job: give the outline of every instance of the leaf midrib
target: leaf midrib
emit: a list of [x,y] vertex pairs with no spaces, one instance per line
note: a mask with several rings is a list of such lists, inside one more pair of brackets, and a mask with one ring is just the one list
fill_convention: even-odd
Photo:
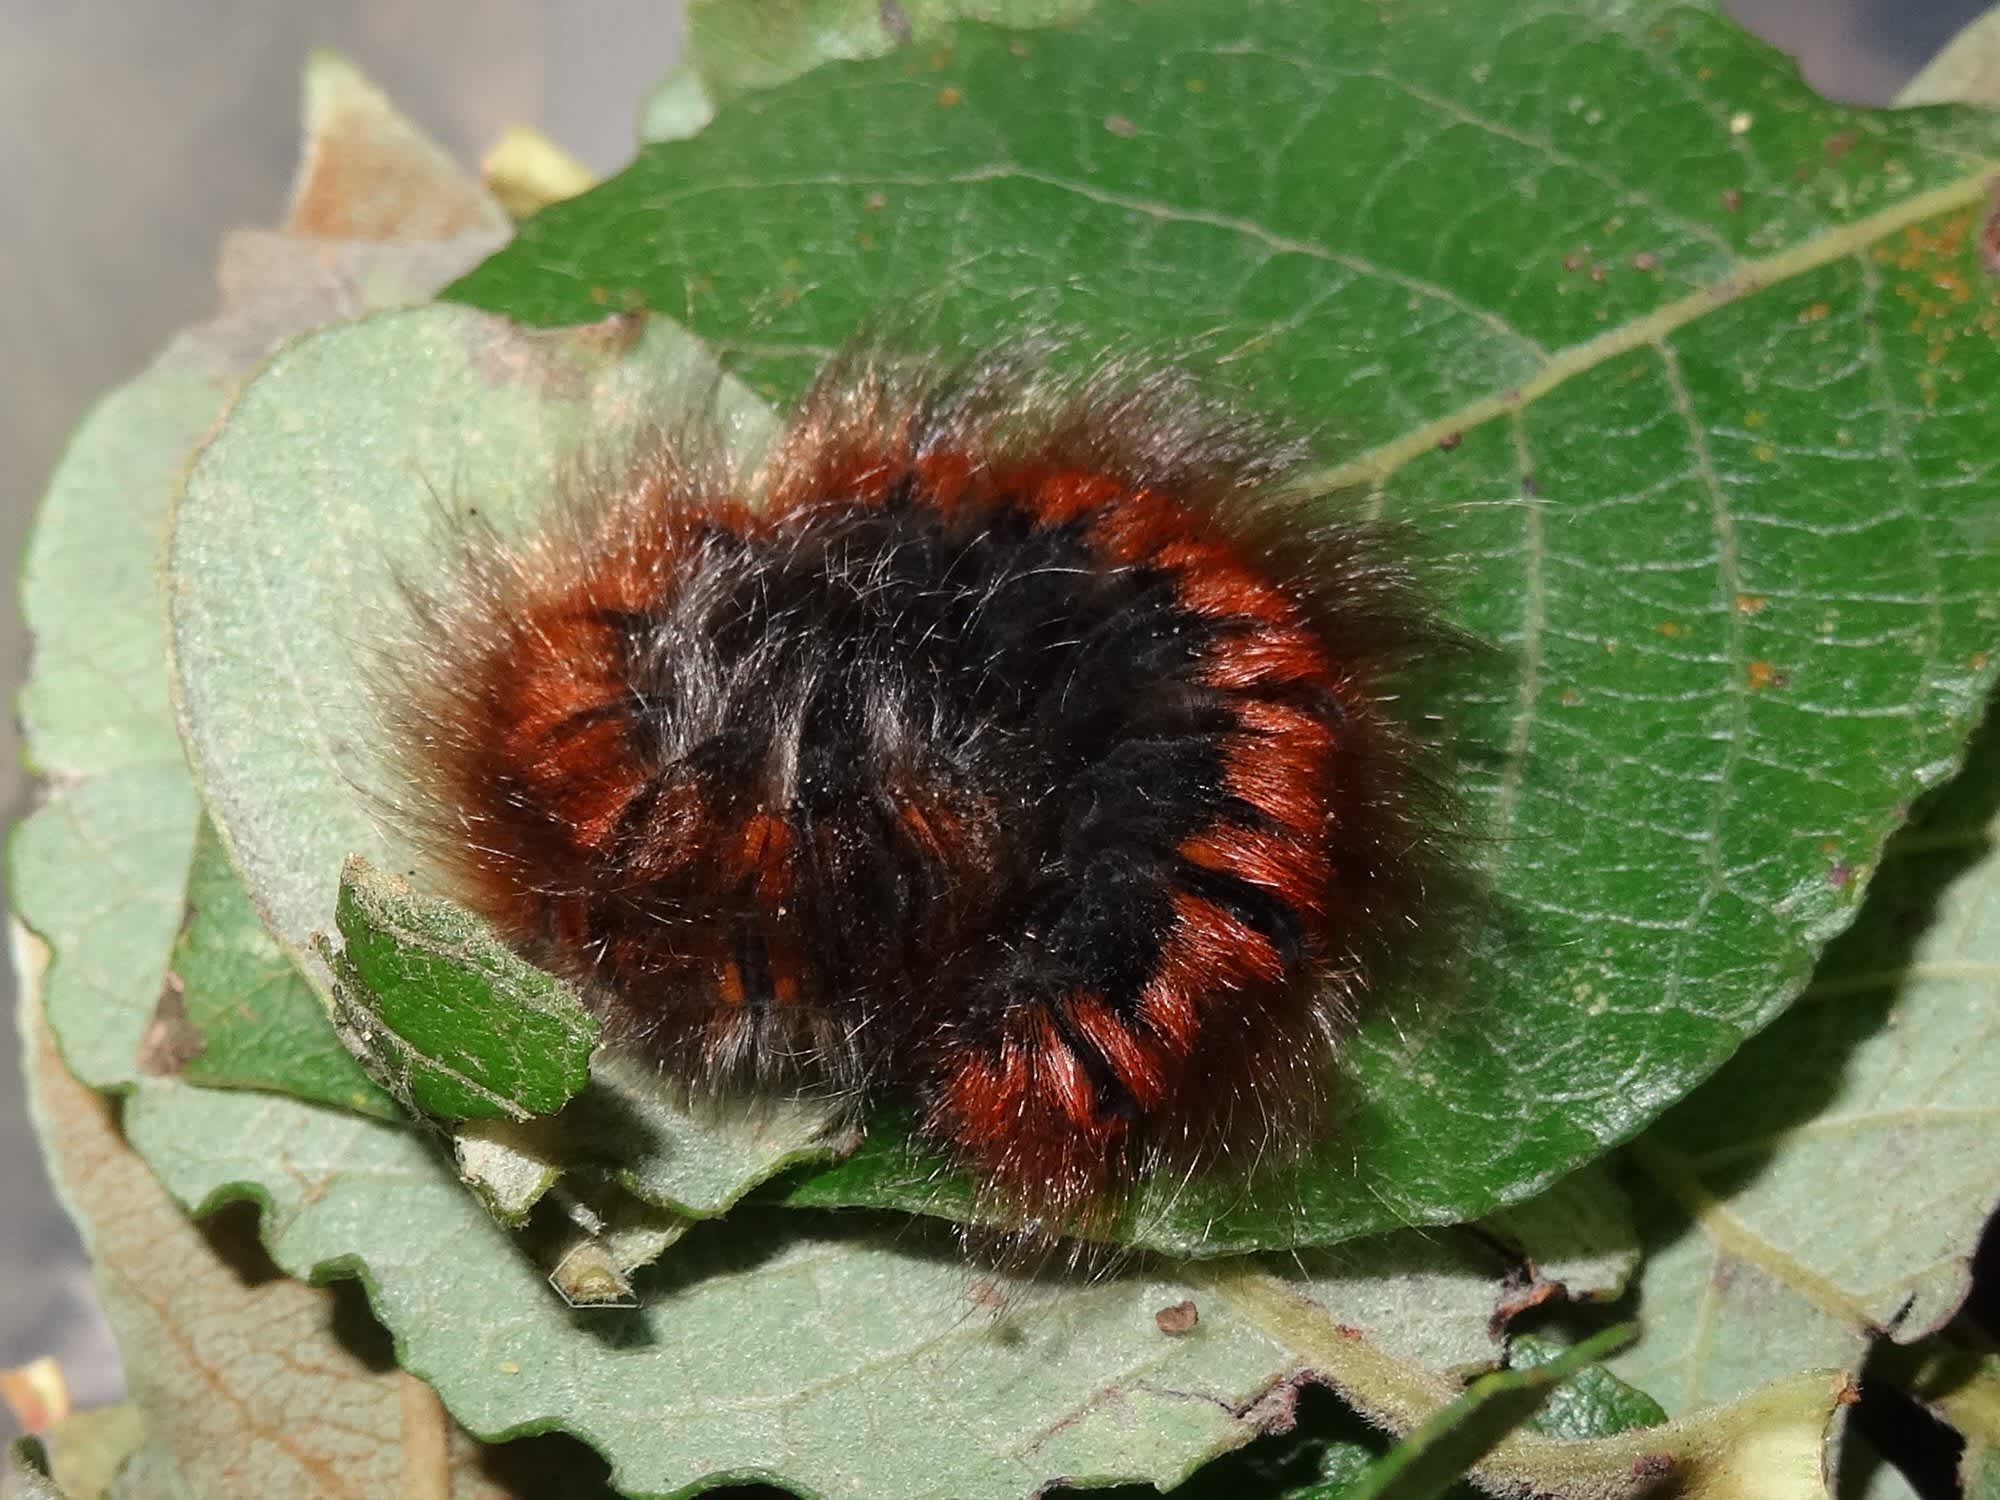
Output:
[[1728,274],[1628,322],[1556,351],[1531,378],[1464,404],[1346,462],[1317,472],[1308,481],[1314,492],[1327,493],[1358,487],[1376,488],[1403,465],[1446,440],[1500,416],[1522,409],[1562,385],[1624,354],[1646,346],[1663,345],[1672,334],[1702,316],[1860,252],[1901,229],[1986,201],[2000,162],[1988,160],[1969,175],[1800,242],[1767,257],[1741,262]]
[[[1309,475],[1305,487],[1317,495],[1363,487],[1374,489],[1412,459],[1488,421],[1522,409],[1566,383],[1638,348],[1661,345],[1681,328],[1703,316],[1857,253],[1904,228],[1985,202],[2000,171],[2000,160],[1988,159],[1965,176],[1799,242],[1769,256],[1737,262],[1729,272],[1639,317],[1551,353],[1496,311],[1477,307],[1447,288],[1316,241],[1281,234],[1240,215],[1202,211],[1134,194],[1119,193],[1011,162],[992,163],[956,173],[886,173],[752,180],[709,180],[662,196],[661,202],[683,201],[711,193],[831,184],[924,187],[1010,180],[1028,182],[1165,222],[1199,224],[1249,236],[1276,250],[1308,255],[1365,275],[1378,276],[1458,308],[1540,364],[1532,376],[1463,404],[1349,460]],[[764,346],[719,339],[716,344],[774,352]],[[802,353],[825,354],[817,345],[785,346]]]
[[1725,1205],[1701,1179],[1687,1158],[1651,1137],[1641,1137],[1631,1148],[1638,1165],[1696,1220],[1718,1255],[1727,1255],[1748,1263],[1793,1292],[1840,1325],[1867,1333],[1881,1332],[1880,1324],[1868,1307],[1833,1280],[1765,1238]]

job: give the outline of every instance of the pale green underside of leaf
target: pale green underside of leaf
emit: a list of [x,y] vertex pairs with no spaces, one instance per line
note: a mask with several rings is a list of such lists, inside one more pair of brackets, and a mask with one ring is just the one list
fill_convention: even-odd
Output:
[[[1209,1310],[1198,1339],[1171,1340],[1154,1325],[1153,1311],[1199,1293],[1172,1280],[1124,1279],[1046,1299],[1003,1283],[999,1293],[1021,1303],[1007,1331],[970,1298],[974,1281],[949,1242],[933,1247],[895,1228],[843,1231],[815,1216],[784,1215],[751,1239],[681,1243],[640,1309],[584,1323],[562,1309],[531,1267],[412,1136],[272,1098],[147,1090],[133,1101],[129,1122],[136,1143],[181,1198],[194,1203],[261,1182],[274,1256],[296,1275],[361,1254],[379,1314],[398,1334],[402,1361],[437,1385],[459,1418],[485,1436],[557,1419],[614,1457],[618,1487],[636,1494],[670,1493],[700,1474],[781,1475],[821,1492],[891,1495],[1022,1495],[1051,1474],[1172,1480],[1249,1432],[1233,1413],[1289,1371],[1291,1360],[1255,1330]],[[1476,1292],[1453,1332],[1443,1303],[1426,1300],[1422,1356],[1482,1353],[1484,1309]],[[374,1205],[386,1189],[403,1205],[389,1234]],[[308,1203],[293,1183],[316,1184],[320,1195]],[[731,1244],[750,1259],[732,1274]],[[231,1140],[259,1142],[257,1151],[231,1151]]]
[[1896,96],[1897,107],[1912,107],[1957,102],[2000,107],[2000,8],[1993,8],[1968,22]]
[[315,934],[331,933],[341,862],[357,853],[387,871],[422,865],[393,824],[402,784],[384,757],[387,734],[370,683],[385,655],[410,647],[414,629],[397,576],[421,589],[444,566],[455,520],[472,511],[504,531],[553,492],[563,463],[588,459],[613,467],[629,460],[639,430],[678,403],[712,395],[727,439],[757,447],[767,416],[728,381],[718,387],[704,351],[670,324],[613,319],[561,334],[527,332],[461,308],[431,307],[377,315],[306,336],[278,353],[244,392],[190,474],[176,513],[168,556],[177,701],[197,778],[237,866],[278,941],[302,958]]
[[808,1100],[773,1100],[693,1106],[678,1085],[642,1061],[613,1054],[601,1056],[593,1066],[595,1090],[586,1093],[563,1123],[564,1138],[609,1169],[625,1187],[643,1200],[699,1218],[715,1217],[736,1203],[751,1188],[794,1164],[831,1157],[839,1151],[837,1110]]
[[78,1076],[99,1087],[130,1081],[181,917],[181,889],[193,850],[199,805],[186,773],[168,702],[156,568],[166,505],[186,455],[218,413],[227,386],[182,347],[151,374],[100,402],[78,431],[54,477],[24,564],[22,607],[37,640],[34,672],[19,704],[30,763],[53,780],[44,805],[12,833],[9,885],[18,911],[58,955],[47,980],[50,1020]]
[[1676,1412],[1734,1397],[1788,1371],[1816,1363],[1856,1367],[1869,1340],[1884,1330],[1905,1343],[1934,1331],[1958,1309],[1970,1284],[1970,1257],[2000,1191],[2000,732],[1982,731],[1965,772],[1891,842],[1861,920],[1828,951],[1819,979],[1795,1008],[1640,1140],[1633,1157],[1648,1183],[1648,1252],[1640,1286],[1649,1317],[1646,1338],[1615,1362],[1618,1371]]
[[78,428],[52,478],[23,562],[22,609],[36,645],[31,674],[20,700],[27,759],[49,782],[44,804],[13,832],[8,852],[10,888],[17,911],[54,951],[45,999],[50,1024],[77,1075],[97,1087],[121,1086],[136,1077],[138,1048],[154,1015],[177,931],[200,812],[170,708],[159,566],[170,502],[192,450],[216,423],[242,377],[290,332],[353,308],[421,297],[492,246],[491,236],[469,236],[433,245],[331,245],[275,234],[243,233],[225,251],[222,280],[234,291],[231,305],[216,319],[178,337],[147,372],[102,400]]
[[[1401,1426],[1441,1410],[1458,1390],[1448,1371],[1478,1371],[1497,1357],[1488,1329],[1505,1266],[1464,1230],[1399,1235],[1288,1257],[1035,1282],[967,1267],[950,1238],[891,1222],[764,1210],[683,1239],[667,1262],[639,1276],[640,1309],[583,1315],[563,1308],[512,1239],[464,1192],[444,1158],[413,1134],[283,1099],[151,1081],[128,1104],[129,1136],[175,1195],[196,1210],[248,1194],[263,1203],[267,1242],[280,1265],[298,1277],[360,1273],[404,1363],[435,1384],[458,1418],[486,1438],[556,1424],[587,1438],[612,1458],[621,1490],[652,1496],[727,1477],[774,1477],[818,1495],[1001,1497],[1024,1495],[1057,1474],[1079,1483],[1129,1479],[1168,1484],[1273,1419],[1285,1384],[1310,1369],[1380,1420]],[[1810,1456],[1837,1388],[1814,1377],[1697,1425],[1575,1445],[1513,1438],[1491,1460],[1503,1476],[1573,1484],[1578,1495],[1626,1494],[1635,1457],[1667,1451],[1696,1476],[1737,1464],[1744,1435],[1774,1423]],[[1200,1318],[1187,1334],[1165,1333],[1155,1314],[1186,1299]],[[1553,1255],[1544,1264],[1584,1293],[1608,1291]]]
[[642,107],[638,133],[643,143],[687,138],[706,126],[720,107],[741,96],[776,87],[825,62],[880,57],[904,45],[929,47],[949,38],[954,22],[978,19],[1014,27],[1036,27],[1076,19],[1087,13],[1096,0],[888,0],[769,0],[753,7],[728,0],[696,0],[689,8],[684,58],[680,66],[654,89]]

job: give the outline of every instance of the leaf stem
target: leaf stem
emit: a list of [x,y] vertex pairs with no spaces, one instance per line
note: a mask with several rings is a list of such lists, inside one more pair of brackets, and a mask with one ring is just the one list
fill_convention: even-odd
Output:
[[[1673,1475],[1685,1497],[1806,1494],[1788,1483],[1820,1468],[1826,1426],[1838,1404],[1851,1398],[1852,1384],[1845,1372],[1820,1369],[1777,1382],[1725,1407],[1711,1408],[1668,1424],[1590,1440],[1562,1440],[1518,1429],[1499,1441],[1470,1471],[1470,1478],[1493,1495],[1522,1497],[1554,1493],[1580,1500],[1633,1500],[1655,1492],[1664,1476]],[[1368,1420],[1399,1434],[1407,1434],[1436,1417],[1464,1393],[1446,1377],[1391,1356],[1250,1258],[1186,1265],[1182,1273],[1231,1305],[1266,1336],[1301,1357],[1305,1374],[1327,1385]]]

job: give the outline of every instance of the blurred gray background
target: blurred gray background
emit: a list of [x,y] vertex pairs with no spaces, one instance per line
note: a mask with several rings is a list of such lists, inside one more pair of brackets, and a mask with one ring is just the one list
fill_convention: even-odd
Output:
[[[682,0],[260,0],[0,0],[0,554],[18,559],[30,513],[66,436],[95,395],[138,372],[172,332],[211,313],[216,245],[231,226],[274,223],[282,212],[297,147],[298,79],[306,51],[324,44],[345,53],[447,147],[470,163],[507,123],[534,122],[601,173],[629,157],[637,108],[646,89],[670,68],[679,50]],[[12,1022],[0,1029],[0,1369],[48,1352],[61,1357],[79,1405],[116,1398],[116,1358],[94,1314],[73,1233],[50,1197],[21,1105]],[[1882,104],[1981,5],[1983,0],[1728,0],[1740,20],[1801,59],[1808,79],[1831,97]],[[26,665],[9,562],[0,619],[0,672],[12,689]],[[0,806],[19,813],[28,803],[11,720],[0,724]],[[11,977],[0,977],[0,997],[11,1007]]]

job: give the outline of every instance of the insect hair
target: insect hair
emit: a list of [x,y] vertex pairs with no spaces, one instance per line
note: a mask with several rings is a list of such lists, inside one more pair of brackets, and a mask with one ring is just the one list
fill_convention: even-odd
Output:
[[1358,1015],[1425,939],[1449,874],[1450,807],[1436,751],[1398,698],[1409,667],[1458,645],[1430,602],[1413,533],[1306,490],[1311,446],[1169,362],[1129,353],[1080,362],[1059,341],[1029,337],[968,354],[919,353],[864,337],[831,359],[759,457],[737,460],[709,418],[662,414],[619,456],[574,464],[527,528],[461,519],[435,577],[406,587],[409,626],[377,692],[404,809],[439,888],[484,915],[522,954],[579,984],[615,1045],[652,1059],[698,1095],[811,1092],[862,1119],[877,1099],[906,1101],[926,1139],[980,1184],[983,1212],[1032,1242],[1104,1230],[1142,1182],[1285,1158],[1325,1130],[1327,1065]]

